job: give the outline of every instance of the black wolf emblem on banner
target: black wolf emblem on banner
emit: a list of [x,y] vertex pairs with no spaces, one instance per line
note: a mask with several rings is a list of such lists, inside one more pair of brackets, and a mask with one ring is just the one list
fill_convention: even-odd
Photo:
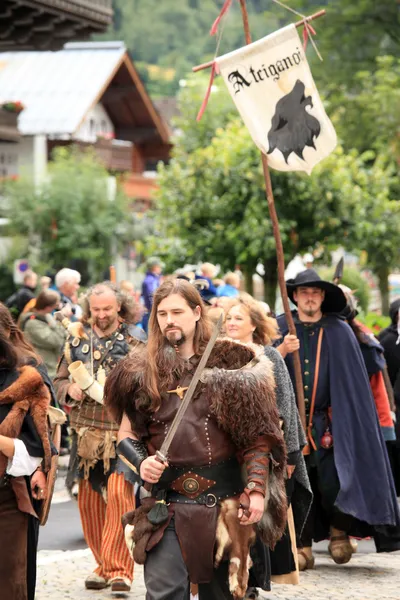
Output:
[[287,164],[290,153],[294,153],[303,160],[303,152],[306,146],[315,148],[314,140],[320,135],[321,127],[319,121],[313,116],[308,113],[306,109],[307,106],[313,107],[311,96],[305,96],[305,87],[303,81],[297,80],[293,90],[278,101],[276,105],[275,113],[272,119],[272,125],[268,135],[269,147],[268,154],[270,154],[276,149],[281,151]]

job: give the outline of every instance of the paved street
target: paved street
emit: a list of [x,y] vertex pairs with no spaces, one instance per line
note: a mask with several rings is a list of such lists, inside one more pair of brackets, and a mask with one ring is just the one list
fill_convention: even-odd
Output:
[[[275,600],[400,600],[400,553],[378,555],[373,553],[374,549],[372,542],[361,542],[357,553],[349,564],[341,567],[335,565],[328,556],[326,543],[318,544],[316,552],[316,560],[317,568],[301,575],[301,585],[296,587],[290,586],[274,585],[271,593],[262,593],[262,599]],[[54,502],[48,523],[41,531],[39,547],[38,570],[38,580],[36,600],[62,600],[111,599],[113,596],[109,590],[104,592],[90,592],[85,590],[83,584],[85,578],[94,566],[94,561],[83,539],[77,507],[76,503],[69,499],[63,488],[63,479],[57,480],[57,487],[54,497]],[[124,596],[132,600],[145,600],[145,592],[141,567],[137,566],[135,570],[135,581],[130,595]]]

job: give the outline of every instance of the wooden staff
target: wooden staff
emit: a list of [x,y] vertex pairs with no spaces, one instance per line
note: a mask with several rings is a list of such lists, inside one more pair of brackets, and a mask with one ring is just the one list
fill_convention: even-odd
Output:
[[[298,22],[294,25],[298,28],[302,26],[304,26],[305,22],[309,22],[318,18],[325,15],[327,10],[323,9]],[[209,62],[201,64],[192,68],[192,72],[196,72],[209,68],[211,68],[214,62],[215,61],[209,61]],[[245,6],[246,15],[247,11]]]
[[[266,194],[270,216],[272,223],[276,247],[278,274],[278,280],[282,298],[285,316],[288,324],[289,333],[293,335],[297,335],[292,315],[290,309],[285,280],[285,267],[283,247],[280,232],[279,223],[276,211],[272,186],[267,156],[263,153],[261,154],[266,190]],[[307,431],[305,406],[301,365],[299,352],[296,351],[292,353],[294,366],[297,400],[299,413],[301,421],[305,431]],[[246,43],[247,45],[252,43],[248,19],[248,14],[246,4],[246,0],[240,0]]]

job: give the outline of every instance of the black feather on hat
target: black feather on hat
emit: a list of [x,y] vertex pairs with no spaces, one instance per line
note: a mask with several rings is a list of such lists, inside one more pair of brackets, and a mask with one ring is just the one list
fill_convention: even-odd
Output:
[[314,287],[322,289],[325,291],[325,297],[321,307],[322,313],[339,313],[345,308],[347,303],[345,295],[339,287],[333,283],[322,280],[314,269],[308,269],[299,273],[296,278],[287,280],[286,283],[288,295],[293,304],[297,305],[293,297],[293,292],[299,287]]

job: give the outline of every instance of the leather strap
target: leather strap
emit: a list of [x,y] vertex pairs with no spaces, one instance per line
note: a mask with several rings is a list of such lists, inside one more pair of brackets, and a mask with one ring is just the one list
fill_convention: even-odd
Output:
[[322,327],[321,327],[318,338],[316,358],[314,377],[313,389],[310,408],[309,420],[307,428],[307,437],[310,443],[314,450],[318,450],[312,436],[312,432],[313,418],[315,407],[315,402],[318,384],[319,377],[320,361],[322,345],[322,340],[324,331]]

